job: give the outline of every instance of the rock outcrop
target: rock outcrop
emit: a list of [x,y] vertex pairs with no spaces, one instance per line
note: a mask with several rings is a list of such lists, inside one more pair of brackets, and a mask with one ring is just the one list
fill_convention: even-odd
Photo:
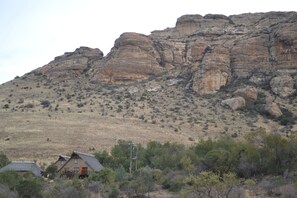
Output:
[[77,48],[74,52],[67,52],[62,55],[57,57],[47,65],[37,69],[34,71],[40,73],[47,76],[50,79],[60,81],[72,80],[76,80],[82,77],[82,75],[88,71],[94,61],[99,60],[103,58],[103,53],[102,51],[98,49],[94,49],[86,47],[79,47],[81,48]]
[[282,97],[286,97],[292,95],[295,91],[294,86],[294,82],[293,78],[289,75],[282,75],[280,76],[274,77],[270,82],[271,90],[276,94]]
[[[162,30],[154,31],[148,36],[135,33],[124,33],[115,41],[115,45],[107,56],[102,57],[102,53],[99,49],[81,48],[72,53],[67,53],[38,70],[50,78],[56,78],[65,80],[77,78],[86,73],[92,83],[129,83],[145,79],[155,75],[176,68],[187,68],[191,74],[191,79],[187,78],[193,91],[202,95],[214,93],[222,87],[230,84],[239,79],[245,79],[260,86],[268,84],[273,77],[280,74],[289,79],[297,74],[297,12],[271,12],[267,13],[243,14],[229,16],[209,14],[204,16],[198,15],[185,15],[178,18],[175,27]],[[275,93],[283,97],[290,95],[294,92],[291,85],[291,80],[284,82],[274,78],[270,84]],[[279,88],[285,91],[275,90]]]
[[224,106],[226,106],[232,109],[232,110],[236,110],[244,108],[246,104],[245,101],[246,100],[242,97],[238,96],[238,97],[227,99],[222,101],[221,104]]
[[93,76],[91,80],[95,82],[122,83],[131,82],[144,79],[156,74],[164,70],[160,63],[161,60],[159,52],[154,48],[154,42],[148,37],[144,35],[135,33],[124,33],[115,41],[115,45],[111,51],[103,60],[98,62],[94,64],[94,71],[89,74]]
[[230,71],[229,64],[230,66],[229,57],[229,50],[226,48],[220,46],[212,48],[208,46],[205,50],[203,60],[199,63],[198,67],[198,71],[194,73],[193,84],[193,90],[203,95],[207,94],[214,93],[219,90],[223,86],[225,86],[230,78]]
[[240,96],[244,98],[247,104],[254,104],[257,100],[258,90],[254,87],[244,87],[246,88],[239,89],[234,92],[235,97],[236,96]]
[[274,117],[278,117],[284,114],[282,112],[278,105],[274,102],[269,102],[265,105],[264,109],[270,116]]

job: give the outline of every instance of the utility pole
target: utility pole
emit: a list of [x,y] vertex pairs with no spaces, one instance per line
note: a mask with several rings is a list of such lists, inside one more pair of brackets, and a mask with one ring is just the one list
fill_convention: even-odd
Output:
[[137,166],[137,145],[135,145],[132,141],[130,144],[129,142],[130,150],[130,163],[129,172],[131,176],[132,172],[133,166],[133,161],[135,161],[135,169],[136,171],[138,167]]
[[131,177],[132,171],[132,162],[133,148],[133,143],[129,143],[130,149],[130,162],[129,171]]

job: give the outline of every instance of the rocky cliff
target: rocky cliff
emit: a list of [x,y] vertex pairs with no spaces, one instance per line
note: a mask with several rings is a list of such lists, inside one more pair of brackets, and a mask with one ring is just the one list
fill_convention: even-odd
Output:
[[239,79],[244,79],[257,85],[270,84],[274,93],[285,97],[295,92],[294,81],[297,71],[297,12],[270,12],[266,13],[245,14],[228,16],[208,14],[204,16],[198,15],[186,15],[178,18],[175,27],[159,31],[154,31],[148,36],[136,33],[124,33],[116,40],[111,52],[104,57],[102,52],[98,49],[93,49],[82,47],[71,53],[66,53],[43,67],[36,70],[49,77],[64,81],[76,79],[83,77],[96,84],[101,82],[121,84],[143,80],[160,73],[169,71],[175,68],[182,68],[188,71],[188,87],[201,95],[214,93],[222,87],[232,83]]
[[216,15],[186,15],[179,18],[175,27],[153,32],[149,35],[133,33],[124,33],[116,40],[113,48],[105,57],[99,49],[82,47],[57,57],[48,64],[0,86],[0,149],[17,159],[32,160],[31,156],[44,160],[50,155],[54,161],[57,154],[77,150],[88,152],[95,149],[109,149],[120,139],[143,143],[154,140],[162,142],[177,142],[190,145],[203,139],[216,139],[227,136],[240,140],[252,131],[256,133],[263,131],[279,134],[293,139],[297,137],[297,16],[297,12],[271,12],[230,16]]

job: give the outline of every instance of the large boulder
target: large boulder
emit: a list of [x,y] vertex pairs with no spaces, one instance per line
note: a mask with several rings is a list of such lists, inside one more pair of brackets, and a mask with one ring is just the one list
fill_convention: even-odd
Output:
[[257,88],[253,87],[244,87],[246,88],[239,89],[234,92],[235,97],[236,96],[240,96],[244,98],[247,104],[254,104],[257,100],[258,91]]
[[273,92],[278,95],[282,97],[286,97],[292,95],[295,91],[294,86],[294,82],[293,78],[289,75],[280,75],[282,76],[277,76],[273,78],[270,82],[270,85]]
[[239,97],[232,98],[224,100],[221,103],[222,105],[230,108],[233,110],[236,110],[241,109],[245,107],[246,103],[244,98],[239,96]]
[[277,103],[273,102],[269,102],[265,105],[264,109],[270,116],[274,117],[278,117],[282,115],[283,115],[283,114]]

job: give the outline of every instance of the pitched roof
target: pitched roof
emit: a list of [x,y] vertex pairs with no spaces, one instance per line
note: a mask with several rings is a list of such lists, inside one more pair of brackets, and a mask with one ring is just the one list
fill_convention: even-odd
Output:
[[58,159],[55,163],[61,159],[62,159],[66,161],[67,161],[71,158],[69,156],[61,155],[60,154]]
[[70,159],[70,157],[65,155],[61,155],[58,157],[65,159],[66,161]]
[[75,151],[74,151],[72,155],[72,157],[75,153],[77,155],[82,159],[95,171],[100,171],[103,167],[100,162],[96,159],[94,155],[92,155],[88,154]]
[[12,161],[12,162],[5,166],[0,169],[0,172],[10,171],[25,172],[31,172],[36,176],[42,176],[42,174],[41,174],[43,171],[40,167],[33,162],[23,161]]

